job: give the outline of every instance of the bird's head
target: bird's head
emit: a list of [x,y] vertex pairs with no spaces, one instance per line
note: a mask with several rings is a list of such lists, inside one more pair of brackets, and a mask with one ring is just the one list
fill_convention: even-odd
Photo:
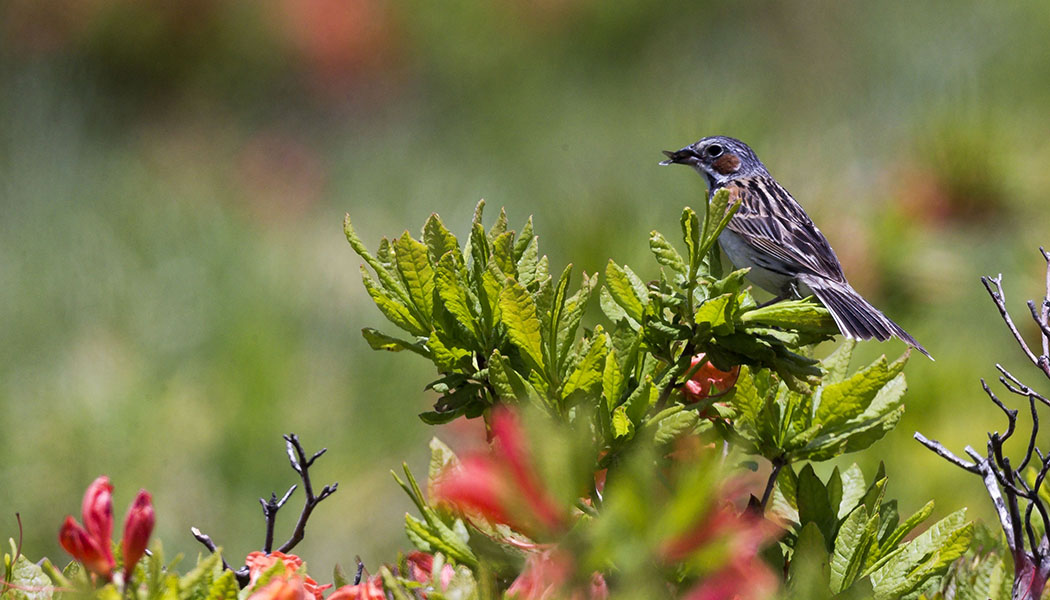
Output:
[[660,165],[681,164],[691,166],[707,179],[712,190],[722,186],[728,181],[738,178],[767,173],[765,168],[753,151],[744,143],[739,140],[724,136],[711,136],[702,139],[677,151],[663,151],[667,158]]

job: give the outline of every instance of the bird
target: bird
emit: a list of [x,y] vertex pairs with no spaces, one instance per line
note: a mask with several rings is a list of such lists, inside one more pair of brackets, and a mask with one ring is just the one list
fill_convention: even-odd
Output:
[[739,200],[740,206],[718,238],[719,246],[736,268],[751,267],[747,277],[757,286],[776,295],[774,301],[790,297],[815,296],[830,312],[839,330],[848,339],[885,341],[891,337],[897,337],[932,360],[931,356],[919,342],[860,295],[847,280],[837,256],[826,238],[796,200],[771,174],[752,149],[740,140],[725,136],[709,136],[676,151],[664,151],[666,158],[660,165],[680,164],[693,167],[707,182],[709,191],[708,200],[723,188],[730,193],[730,206]]

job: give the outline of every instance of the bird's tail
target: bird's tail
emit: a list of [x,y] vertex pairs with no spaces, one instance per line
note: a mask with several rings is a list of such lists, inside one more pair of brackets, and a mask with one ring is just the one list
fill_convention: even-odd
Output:
[[923,346],[902,328],[869,303],[847,283],[820,278],[800,277],[801,282],[806,284],[831,313],[838,327],[845,337],[855,339],[876,339],[882,342],[894,335],[932,360],[930,355]]

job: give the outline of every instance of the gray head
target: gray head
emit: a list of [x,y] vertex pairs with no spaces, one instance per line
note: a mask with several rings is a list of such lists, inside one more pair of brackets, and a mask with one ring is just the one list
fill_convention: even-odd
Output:
[[661,165],[682,164],[691,166],[706,178],[712,190],[722,186],[727,182],[734,179],[769,173],[752,150],[742,141],[726,136],[712,136],[704,138],[675,152],[663,151],[668,158],[660,163]]

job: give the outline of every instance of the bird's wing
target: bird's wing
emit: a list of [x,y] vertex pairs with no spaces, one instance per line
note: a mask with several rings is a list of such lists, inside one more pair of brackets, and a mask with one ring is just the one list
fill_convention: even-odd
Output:
[[731,203],[739,197],[741,206],[726,228],[738,235],[742,240],[757,251],[776,261],[782,262],[787,271],[796,274],[811,274],[839,281],[845,281],[841,265],[827,240],[794,198],[771,177],[761,176],[732,181],[725,186],[729,190]]

